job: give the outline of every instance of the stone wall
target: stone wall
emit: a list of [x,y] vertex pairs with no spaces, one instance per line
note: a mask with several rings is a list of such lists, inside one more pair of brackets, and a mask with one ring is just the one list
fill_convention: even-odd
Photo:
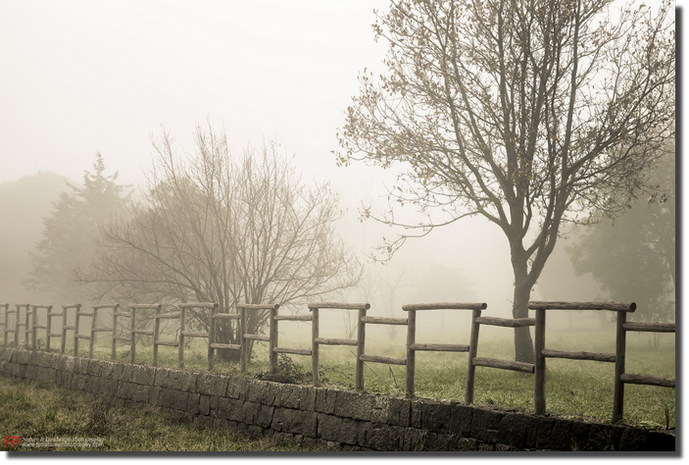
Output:
[[675,435],[608,424],[594,424],[546,416],[540,417],[515,411],[471,407],[460,404],[418,399],[394,398],[372,394],[276,383],[242,377],[80,358],[54,353],[0,347],[0,376],[51,383],[70,389],[114,398],[130,407],[152,406],[167,412],[186,416],[213,427],[235,429],[256,436],[270,436],[278,440],[293,441],[304,444],[324,444],[335,450],[430,451],[601,450],[634,450],[675,451]]

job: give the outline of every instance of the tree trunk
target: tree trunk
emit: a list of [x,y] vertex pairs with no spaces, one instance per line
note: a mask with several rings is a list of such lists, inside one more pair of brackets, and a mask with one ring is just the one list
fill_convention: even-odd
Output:
[[[515,276],[515,284],[513,306],[512,312],[513,318],[526,318],[529,316],[528,311],[528,304],[533,285],[528,278],[528,276],[523,276],[519,277]],[[530,326],[515,328],[515,337],[514,341],[515,347],[515,360],[519,362],[534,363],[534,352],[533,343],[530,332]]]

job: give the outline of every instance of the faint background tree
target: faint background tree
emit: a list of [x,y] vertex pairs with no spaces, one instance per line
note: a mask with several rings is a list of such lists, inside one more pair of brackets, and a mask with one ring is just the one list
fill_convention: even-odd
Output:
[[30,176],[25,176],[15,181],[8,181],[0,184],[0,217],[5,219],[5,226],[0,229],[0,265],[0,298],[3,302],[20,303],[36,302],[40,303],[49,302],[52,297],[26,288],[23,282],[33,269],[33,264],[29,251],[35,250],[35,246],[42,238],[43,220],[51,214],[55,202],[65,187],[66,178],[51,172],[40,172]]
[[[346,123],[338,135],[342,151],[335,154],[341,165],[359,161],[398,170],[398,183],[389,191],[390,209],[381,215],[366,209],[364,215],[385,223],[408,228],[394,241],[382,244],[380,259],[387,259],[407,238],[424,236],[436,227],[451,224],[465,217],[480,215],[500,228],[508,241],[514,279],[513,318],[527,317],[532,290],[556,242],[563,222],[584,222],[596,211],[612,217],[622,212],[638,192],[651,189],[643,174],[655,163],[665,142],[674,137],[675,43],[672,2],[666,1],[656,7],[623,5],[606,0],[393,0],[388,14],[379,15],[374,27],[376,39],[390,43],[386,60],[387,74],[377,76],[365,71],[360,75],[360,92],[346,112]],[[533,345],[528,328],[515,329],[515,359],[533,362]],[[423,218],[418,221],[398,220],[401,205],[415,205]]]
[[35,252],[30,252],[32,268],[23,282],[28,291],[45,297],[51,303],[60,302],[67,304],[87,302],[91,300],[91,289],[80,284],[76,277],[76,270],[90,261],[93,257],[99,228],[116,216],[123,214],[132,194],[131,186],[117,184],[118,172],[107,176],[104,160],[101,154],[97,153],[92,172],[84,171],[82,186],[66,183],[70,190],[61,192],[57,201],[53,202],[53,208],[49,215],[43,218],[43,229],[42,238],[36,243]]
[[[279,146],[275,142],[256,149],[247,148],[241,155],[233,156],[229,151],[224,133],[216,132],[210,123],[205,127],[198,126],[194,135],[196,152],[177,156],[170,135],[166,133],[154,143],[156,158],[140,200],[131,209],[124,219],[111,223],[102,229],[96,256],[90,268],[82,273],[83,281],[98,285],[100,296],[132,302],[160,302],[168,304],[191,302],[216,302],[221,312],[234,312],[236,303],[267,304],[278,303],[284,306],[301,303],[356,284],[360,276],[360,265],[348,248],[334,231],[334,223],[340,216],[337,198],[327,184],[304,184],[287,158],[278,153]],[[249,312],[247,332],[260,333],[267,321],[267,312]],[[218,323],[218,342],[237,343],[237,335],[231,323]],[[190,312],[197,328],[208,328],[208,312]],[[234,358],[237,354],[222,350],[221,357]]]
[[675,152],[673,143],[667,150],[660,162],[647,176],[662,194],[658,197],[640,197],[629,204],[628,212],[613,221],[603,221],[585,228],[579,228],[572,245],[566,248],[578,275],[590,272],[610,300],[623,300],[632,294],[637,305],[637,311],[629,317],[640,321],[675,322],[675,296],[676,256],[675,241],[676,223],[675,208]]

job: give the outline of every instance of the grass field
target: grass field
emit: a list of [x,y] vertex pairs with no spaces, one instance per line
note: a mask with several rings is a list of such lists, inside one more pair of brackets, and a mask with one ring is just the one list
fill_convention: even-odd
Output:
[[[566,417],[603,422],[612,422],[614,364],[602,362],[548,359],[546,377],[546,409]],[[466,353],[432,352],[418,352],[416,358],[415,390],[418,397],[456,401],[464,401],[467,358]],[[482,367],[476,367],[474,404],[533,409],[534,375]],[[657,429],[673,429],[675,425],[675,390],[670,388],[627,384],[625,388],[624,416],[621,423]],[[653,336],[648,334],[628,333],[625,372],[675,378],[675,354],[674,335],[662,335],[657,346],[650,342]],[[321,385],[350,390],[355,389],[355,348],[348,346],[320,346]],[[555,349],[615,353],[614,328],[595,330],[548,331],[547,348]],[[364,366],[365,391],[400,397],[405,396],[405,367],[370,363]],[[493,332],[488,328],[481,335],[477,356],[507,359],[513,359],[512,332],[502,327]],[[281,357],[282,375],[287,381],[306,385],[311,384],[311,357],[296,356]],[[372,331],[367,337],[366,354],[405,358],[404,333],[392,341]],[[206,369],[207,346],[204,339],[195,339],[185,352],[185,367],[195,369]],[[253,359],[248,365],[246,376],[263,377],[268,373],[267,343],[257,342]],[[468,335],[451,337],[430,331],[418,335],[417,342],[468,343]],[[303,332],[280,333],[280,347],[311,348],[308,339],[304,339]],[[177,367],[177,348],[159,346],[158,366]],[[100,336],[94,355],[98,359],[110,359],[110,336]],[[239,364],[216,359],[214,372],[239,375]],[[137,346],[136,363],[152,363],[152,347],[143,343]],[[129,362],[129,346],[122,344],[117,351],[117,361]],[[88,356],[87,343],[80,347],[80,356]],[[71,353],[69,340],[66,353]]]
[[244,452],[303,451],[325,450],[274,441],[269,438],[248,438],[242,434],[220,429],[212,429],[198,423],[167,415],[151,408],[129,409],[103,398],[40,383],[28,383],[0,377],[0,424],[4,436],[22,438],[16,445],[0,443],[0,450],[19,451],[217,451]]

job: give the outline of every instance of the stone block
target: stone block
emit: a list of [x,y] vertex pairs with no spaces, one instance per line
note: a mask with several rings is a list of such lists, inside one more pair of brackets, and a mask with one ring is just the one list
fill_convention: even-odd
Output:
[[[101,377],[99,384],[99,394],[105,397],[111,398],[115,398],[117,395],[117,386],[118,388],[117,381],[110,379]],[[145,400],[148,402],[148,399]]]
[[73,359],[73,372],[76,374],[88,374],[88,369],[89,359],[86,358],[76,357],[74,358]]
[[335,403],[334,414],[338,416],[367,421],[371,421],[371,414],[373,407],[373,397],[367,394],[344,391],[338,391]]
[[146,386],[133,383],[126,383],[127,398],[139,403],[148,403],[150,399],[150,393],[152,386]]
[[242,421],[248,425],[252,425],[256,424],[256,420],[258,415],[259,408],[261,404],[254,402],[245,401],[243,404],[243,412]]
[[160,392],[158,396],[157,405],[163,407],[179,410],[186,408],[188,401],[188,392],[174,389],[160,388]]
[[114,379],[114,375],[116,367],[119,363],[108,361],[103,361],[101,372],[100,374],[101,378]]
[[477,451],[479,442],[473,438],[463,437],[458,439],[457,444],[457,451]]
[[284,384],[279,386],[274,401],[274,405],[287,408],[295,409],[299,409],[300,407],[301,392],[303,387],[294,385]]
[[571,450],[571,431],[573,422],[569,420],[556,419],[550,432],[548,449],[555,450],[566,451]]
[[209,415],[210,413],[210,396],[199,394],[198,393],[199,399],[199,414],[202,415]]
[[101,372],[102,374],[103,367],[106,362],[101,360],[89,359],[87,367],[87,373],[92,376],[101,377]]
[[247,400],[248,388],[250,380],[246,378],[240,377],[228,377],[228,379],[226,395],[231,398],[241,400]]
[[372,407],[370,415],[370,421],[377,423],[388,423],[388,420],[391,415],[391,398],[386,396],[378,395],[374,395],[372,398]]
[[324,388],[316,388],[316,406],[315,411],[320,413],[333,414],[335,409],[335,405],[337,397],[338,391],[330,389]]
[[328,441],[340,441],[341,439],[342,422],[343,422],[342,418],[333,415],[321,414],[317,414],[318,423],[317,426],[317,437],[321,438]]
[[25,350],[18,350],[17,352],[16,363],[18,363],[24,365],[33,365],[34,363],[33,357],[33,353],[29,351]]
[[588,434],[589,424],[582,422],[576,421],[572,423],[571,434],[571,438],[570,442],[571,446],[571,450],[575,451],[579,451],[586,450]]
[[197,373],[197,393],[212,396],[225,396],[227,391],[228,377],[207,373]]
[[299,409],[305,411],[316,411],[316,388],[312,387],[300,387]]
[[589,428],[587,445],[586,449],[592,451],[615,451],[619,450],[620,439],[625,428],[611,425],[599,424],[590,424]]
[[357,420],[347,418],[343,418],[341,430],[340,437],[339,441],[343,443],[354,445],[358,444],[358,436],[359,428],[358,426],[361,422]]
[[451,404],[450,409],[450,420],[449,429],[451,433],[464,437],[469,437],[471,430],[471,426],[474,408],[459,404]]
[[194,415],[198,415],[200,412],[200,395],[195,393],[189,393],[188,398],[188,403],[186,411]]
[[278,392],[282,390],[285,386],[278,385],[275,383],[257,380],[249,380],[247,384],[247,401],[268,405],[274,405]]
[[518,449],[522,449],[525,445],[527,429],[530,423],[524,415],[512,414],[506,414],[500,421],[498,429],[499,428],[496,439],[498,443],[511,445]]
[[[150,386],[154,386],[155,384],[156,374],[158,369],[154,367],[149,366],[135,365],[129,374],[131,382],[136,384]],[[160,386],[163,387],[172,387],[170,386]]]
[[217,407],[213,408],[212,410],[218,418],[223,418],[227,420],[231,420],[237,422],[244,422],[244,402],[237,399],[233,399],[225,397],[217,397]]
[[[87,392],[97,392],[97,385],[99,378],[89,376],[91,375],[84,374],[74,373],[72,378],[71,389],[76,390]],[[96,385],[95,388],[92,386]]]
[[484,442],[495,443],[496,441],[501,419],[506,414],[486,409],[482,409],[476,408],[472,414],[471,433],[471,437]]
[[[394,450],[390,448],[390,440],[389,428],[385,425],[378,423],[373,423],[372,422],[367,434],[367,445],[364,447],[369,447],[374,450],[385,451]],[[362,421],[358,424],[366,423]]]
[[281,407],[275,407],[272,418],[271,427],[275,431],[292,433],[310,437],[316,437],[317,433],[317,414],[314,412],[303,411]]
[[254,419],[254,424],[262,428],[269,428],[272,422],[272,418],[275,406],[263,404],[258,404],[259,406],[258,411]]

